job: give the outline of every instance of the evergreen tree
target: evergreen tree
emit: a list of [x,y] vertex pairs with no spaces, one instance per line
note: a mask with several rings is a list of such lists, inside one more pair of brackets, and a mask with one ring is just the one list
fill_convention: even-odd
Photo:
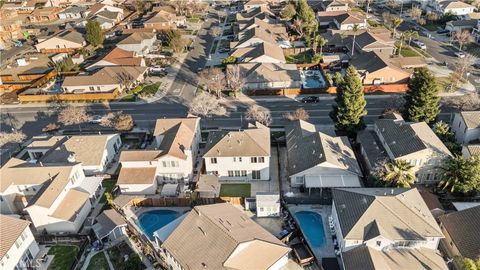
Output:
[[465,194],[473,192],[480,192],[480,156],[472,156],[468,158],[464,158],[463,156],[456,156],[448,159],[445,164],[439,185],[441,187],[444,189],[448,188],[450,192],[459,192]]
[[362,83],[356,69],[350,65],[340,83],[336,79],[337,90],[336,105],[333,106],[333,110],[331,113],[331,117],[335,123],[336,129],[347,132],[349,135],[353,135],[358,131],[364,128],[364,124],[362,119],[368,112],[365,110],[366,102],[364,95]]
[[100,26],[98,22],[97,21],[89,20],[86,25],[86,39],[89,43],[90,44],[95,47],[99,45],[103,44],[104,39],[104,35]]
[[439,105],[440,97],[438,96],[439,90],[435,78],[427,68],[420,68],[415,70],[412,81],[409,84],[407,92],[405,97],[406,101],[405,109],[406,117],[409,121],[417,122],[424,121],[427,123],[432,123],[437,117],[440,111]]
[[297,2],[296,9],[296,17],[300,19],[304,23],[306,30],[305,32],[311,33],[315,33],[316,32],[318,27],[318,23],[315,12],[313,10],[308,4],[306,0],[300,0]]

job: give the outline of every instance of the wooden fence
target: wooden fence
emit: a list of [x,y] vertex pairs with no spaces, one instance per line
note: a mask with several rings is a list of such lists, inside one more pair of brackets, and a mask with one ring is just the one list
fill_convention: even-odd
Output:
[[[408,89],[408,84],[386,84],[382,85],[364,85],[364,93],[368,94],[375,93],[405,93]],[[336,87],[333,86],[326,89],[326,93],[333,94],[337,93],[336,92]]]
[[117,98],[120,94],[118,90],[107,93],[93,93],[71,94],[54,94],[48,95],[50,94],[42,95],[24,95],[20,94],[18,97],[19,101],[23,103],[30,102],[41,102],[64,101],[99,101],[112,100]]
[[220,203],[224,203],[226,202],[235,205],[243,205],[244,201],[244,197],[231,197],[209,198],[198,198],[194,199],[186,198],[169,198],[153,197],[148,198],[135,198],[129,201],[128,205],[132,206],[143,207],[191,207],[197,205],[204,205]]

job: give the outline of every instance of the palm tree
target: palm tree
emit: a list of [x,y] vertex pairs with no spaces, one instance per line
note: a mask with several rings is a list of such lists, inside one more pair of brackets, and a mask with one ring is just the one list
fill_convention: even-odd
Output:
[[462,156],[457,156],[454,158],[449,158],[446,163],[446,167],[442,168],[443,172],[441,176],[441,180],[439,183],[439,187],[442,187],[442,189],[450,188],[450,192],[454,192],[456,187],[462,182],[464,178],[465,172],[470,165],[467,159]]
[[351,28],[351,30],[353,33],[352,51],[352,56],[354,55],[355,45],[355,41],[357,33],[360,29],[360,26],[358,24],[354,24]]
[[408,44],[410,47],[411,41],[414,38],[418,38],[419,36],[418,32],[413,30],[408,30],[403,33],[405,36],[407,40],[408,38]]
[[398,187],[409,188],[415,179],[415,175],[412,169],[413,167],[411,164],[404,160],[396,160],[394,161],[385,163],[380,169],[377,173],[377,177],[388,186],[393,186]]
[[403,21],[403,19],[399,17],[393,17],[391,21],[393,30],[393,36],[396,37],[396,29]]
[[316,49],[318,45],[320,48],[320,54],[322,54],[323,47],[328,41],[323,36],[319,35],[317,36],[316,36],[314,41],[313,43],[315,48],[314,49],[314,53],[316,53]]

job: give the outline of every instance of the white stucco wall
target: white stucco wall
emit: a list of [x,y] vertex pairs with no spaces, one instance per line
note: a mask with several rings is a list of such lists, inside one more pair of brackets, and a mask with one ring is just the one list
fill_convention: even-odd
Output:
[[[39,251],[39,247],[29,227],[27,227],[19,237],[17,240],[17,243],[22,243],[17,247],[14,243],[7,252],[9,258],[7,260],[7,256],[0,258],[1,262],[0,263],[0,269],[15,269],[15,266],[22,267],[27,267],[23,262],[28,258],[28,253],[30,253],[31,257],[35,258]],[[19,268],[22,269],[27,269],[25,268]]]
[[155,194],[157,189],[157,182],[155,181],[154,180],[152,184],[120,184],[118,185],[120,189],[122,194],[142,195],[148,195]]
[[[228,180],[237,181],[262,180],[270,180],[270,157],[266,156],[264,158],[264,162],[260,163],[251,163],[251,157],[216,157],[217,162],[216,164],[212,163],[212,158],[206,157],[204,159],[206,170],[208,174],[214,174],[214,172],[218,172],[219,179],[223,181],[230,181]],[[252,171],[260,171],[260,179],[253,179],[252,175]],[[240,176],[229,176],[229,171],[240,171]],[[246,172],[246,176],[242,176],[242,171]]]
[[472,141],[478,139],[480,139],[480,128],[476,129],[468,129],[465,124],[461,115],[457,113],[454,117],[451,127],[452,131],[455,133],[455,137],[457,142],[463,144],[467,144]]

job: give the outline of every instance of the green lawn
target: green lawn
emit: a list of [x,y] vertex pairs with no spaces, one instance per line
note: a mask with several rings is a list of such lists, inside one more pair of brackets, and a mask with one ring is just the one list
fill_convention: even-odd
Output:
[[155,94],[158,90],[158,89],[161,84],[161,82],[156,82],[156,83],[144,86],[140,92],[139,93],[140,96],[151,96]]
[[[116,180],[104,180],[102,183],[103,187],[105,188],[105,192],[107,192],[111,193],[112,190],[116,183]],[[105,194],[103,194],[99,202],[101,203],[105,203],[106,201],[106,199]]]
[[106,257],[103,251],[98,253],[92,257],[89,264],[87,268],[87,270],[110,270]]
[[[125,242],[122,242],[117,245],[112,247],[107,251],[111,262],[113,265],[115,270],[142,270],[146,268],[141,261],[139,255],[134,252]],[[125,263],[124,258],[125,255],[128,255],[128,259]]]
[[61,270],[70,269],[71,265],[72,265],[79,250],[80,249],[76,246],[57,245],[52,247],[51,247],[48,252],[49,255],[54,255],[53,262],[49,265],[48,269],[51,270]]
[[223,197],[250,197],[251,191],[251,184],[249,183],[240,183],[236,184],[221,184],[220,196]]
[[423,27],[430,31],[436,31],[440,28],[444,28],[445,25],[441,23],[428,23],[424,25],[423,26]]
[[465,50],[469,53],[477,57],[480,57],[480,45],[476,43],[470,43],[465,46]]
[[285,56],[286,60],[287,63],[292,64],[298,64],[307,63],[311,63],[312,57],[309,51],[305,52],[303,52],[296,54],[287,55]]
[[420,56],[418,52],[414,50],[414,49],[407,46],[403,46],[401,52],[400,52],[403,57],[409,57]]

